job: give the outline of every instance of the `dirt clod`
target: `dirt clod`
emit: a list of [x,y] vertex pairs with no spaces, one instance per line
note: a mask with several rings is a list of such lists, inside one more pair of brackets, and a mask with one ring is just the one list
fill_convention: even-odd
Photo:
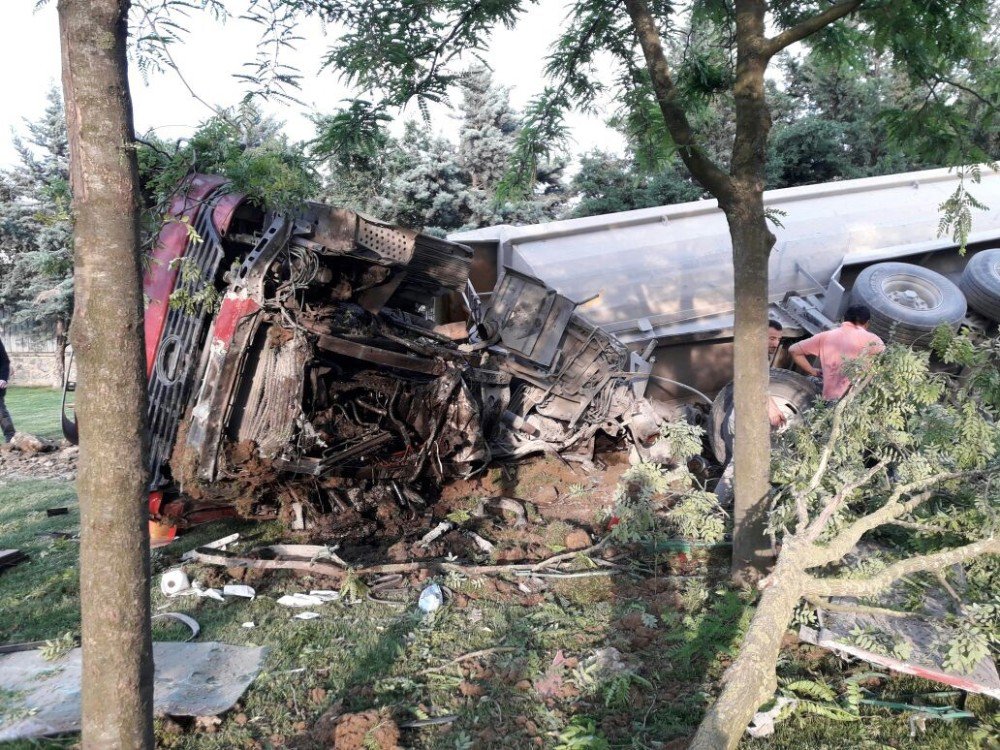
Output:
[[333,750],[372,750],[376,747],[380,750],[396,750],[399,746],[400,733],[397,725],[387,711],[368,710],[364,712],[346,714],[339,719],[333,733]]
[[570,550],[575,550],[584,549],[591,545],[591,539],[589,534],[585,531],[581,529],[576,529],[571,531],[566,535],[565,544],[566,548]]
[[479,697],[483,695],[485,691],[481,685],[467,681],[463,681],[458,685],[459,690],[464,697]]

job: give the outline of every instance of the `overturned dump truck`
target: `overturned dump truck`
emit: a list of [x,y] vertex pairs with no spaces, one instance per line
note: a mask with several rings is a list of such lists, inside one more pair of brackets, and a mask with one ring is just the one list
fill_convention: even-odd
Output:
[[[986,209],[974,209],[966,254],[960,254],[952,237],[940,231],[942,207],[960,184],[956,172],[942,169],[767,191],[764,204],[780,218],[780,226],[770,225],[777,239],[769,259],[769,315],[784,326],[785,343],[836,326],[850,303],[865,303],[872,311],[872,330],[887,340],[925,347],[938,324],[995,332],[1000,308],[1000,174],[984,166],[979,183],[968,177],[964,186]],[[665,402],[703,401],[714,405],[708,423],[709,437],[719,461],[725,460],[732,435],[732,400],[725,387],[731,381],[735,278],[728,225],[715,200],[702,201],[519,227],[502,225],[452,234],[448,238],[473,248],[473,283],[485,297],[503,275],[513,272],[538,277],[561,294],[586,302],[577,310],[585,320],[617,337],[633,351],[644,351],[653,361],[650,394]],[[786,370],[772,372],[772,397],[791,419],[816,392],[806,379]]]
[[[231,191],[223,178],[197,175],[186,182],[173,200],[144,278],[150,448],[150,511],[161,532],[172,536],[177,526],[234,514],[265,515],[289,499],[331,510],[349,507],[363,487],[404,506],[416,504],[447,479],[478,473],[492,460],[550,451],[570,460],[590,461],[598,434],[643,443],[658,434],[661,418],[629,374],[646,369],[646,362],[605,331],[575,314],[575,303],[527,274],[510,273],[484,306],[468,283],[473,253],[466,246],[386,224],[347,210],[311,203],[294,212],[266,213]],[[469,321],[442,325],[432,319],[433,311],[464,299]],[[70,433],[74,422],[63,413]]]

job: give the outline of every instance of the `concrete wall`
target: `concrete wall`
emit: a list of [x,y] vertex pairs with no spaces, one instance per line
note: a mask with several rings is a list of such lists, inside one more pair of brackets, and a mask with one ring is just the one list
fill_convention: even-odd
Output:
[[17,386],[37,386],[62,387],[57,377],[57,347],[54,327],[50,329],[35,330],[20,326],[11,326],[0,321],[0,336],[11,362],[12,373],[11,384]]

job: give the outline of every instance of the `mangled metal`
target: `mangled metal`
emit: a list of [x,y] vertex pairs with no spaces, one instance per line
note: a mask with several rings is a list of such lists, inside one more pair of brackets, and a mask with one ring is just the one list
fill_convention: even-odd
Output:
[[[508,271],[489,298],[481,301],[468,282],[473,253],[465,246],[386,224],[345,209],[310,203],[295,212],[265,214],[230,192],[221,178],[199,176],[188,181],[174,202],[145,279],[152,497],[153,516],[203,521],[234,508],[253,515],[264,496],[281,491],[333,511],[358,505],[357,487],[369,487],[365,501],[382,496],[408,507],[423,504],[423,490],[482,471],[492,460],[550,451],[581,462],[591,461],[598,433],[645,443],[657,433],[661,420],[631,376],[649,370],[648,363],[575,312],[577,304],[528,275]],[[296,492],[286,480],[297,477],[309,487]]]

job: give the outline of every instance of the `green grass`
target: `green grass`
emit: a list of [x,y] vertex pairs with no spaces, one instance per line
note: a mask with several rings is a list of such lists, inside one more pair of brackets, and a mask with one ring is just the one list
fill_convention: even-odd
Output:
[[[302,750],[332,746],[308,735],[320,715],[338,700],[347,712],[386,706],[398,722],[456,714],[451,724],[403,731],[402,744],[413,750],[448,750],[471,747],[554,748],[572,733],[571,724],[590,727],[614,749],[649,748],[692,734],[727,663],[734,657],[751,612],[744,593],[724,585],[721,561],[698,551],[684,557],[686,573],[697,573],[674,588],[650,579],[640,565],[651,565],[660,575],[678,572],[678,555],[637,560],[633,573],[614,577],[570,579],[553,584],[541,600],[525,606],[511,591],[495,591],[491,582],[452,575],[441,581],[470,600],[450,603],[431,616],[421,616],[415,605],[417,588],[411,589],[403,607],[371,602],[327,604],[317,608],[321,618],[302,622],[274,601],[283,593],[330,587],[329,582],[280,570],[246,582],[258,589],[257,600],[165,599],[158,590],[159,574],[178,563],[182,552],[237,530],[242,534],[238,552],[289,537],[278,524],[228,521],[199,526],[152,555],[154,611],[178,611],[194,617],[203,628],[198,640],[269,646],[265,667],[215,733],[169,731],[165,722],[157,720],[157,747],[173,750],[298,747]],[[26,550],[31,560],[0,575],[0,642],[48,639],[79,630],[78,545],[37,536],[41,531],[75,531],[80,523],[70,483],[36,480],[0,486],[0,545]],[[980,723],[928,721],[926,733],[910,738],[909,715],[865,707],[862,721],[845,723],[814,716],[795,717],[780,724],[774,737],[742,742],[743,750],[809,750],[890,747],[902,750],[956,750],[989,746],[989,716],[997,711],[997,702],[970,696],[966,706],[980,717]],[[779,677],[825,679],[833,686],[843,679],[845,665],[834,655],[807,647],[784,651]],[[602,682],[573,667],[552,671],[556,652],[580,659],[608,645],[620,650],[636,676]],[[920,701],[906,696],[940,690],[940,686],[905,677],[886,679],[875,693],[890,700]],[[578,694],[546,700],[533,687],[549,673],[578,689]],[[186,571],[194,579],[216,587],[233,580],[223,568],[187,564]],[[72,747],[79,737],[7,744],[5,750]],[[180,625],[155,623],[155,640],[181,640],[188,634]],[[448,663],[469,651],[508,648],[460,665]],[[70,515],[47,518],[44,508],[71,505]],[[464,695],[472,684],[481,695]],[[700,585],[708,596],[695,596]],[[635,639],[641,629],[649,638]]]
[[[72,541],[41,536],[45,532],[61,531],[76,534],[79,529],[79,515],[73,485],[67,482],[48,480],[18,481],[0,486],[0,548],[20,549],[28,555],[28,560],[0,574],[0,642],[20,642],[55,638],[68,631],[79,631],[78,543]],[[56,507],[69,507],[70,514],[48,517],[44,510]]]
[[12,387],[8,387],[5,401],[17,430],[45,438],[56,440],[62,438],[60,411],[61,391],[57,389],[38,387]]

